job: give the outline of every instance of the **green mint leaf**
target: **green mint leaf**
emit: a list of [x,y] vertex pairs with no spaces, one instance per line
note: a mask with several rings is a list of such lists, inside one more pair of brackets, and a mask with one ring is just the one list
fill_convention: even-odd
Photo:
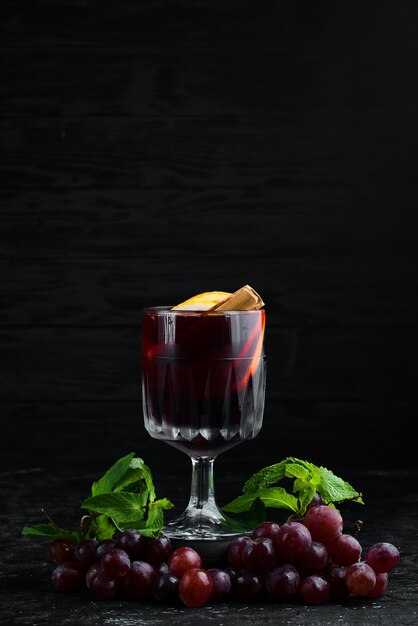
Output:
[[152,508],[156,507],[162,509],[170,509],[174,507],[174,504],[166,498],[162,498],[162,499],[155,500],[150,506],[150,508]]
[[285,460],[277,464],[271,465],[259,471],[248,479],[244,485],[243,490],[243,494],[251,494],[255,493],[260,489],[267,487],[281,480],[285,475],[286,460]]
[[115,526],[112,522],[110,518],[104,515],[100,515],[94,519],[89,526],[88,533],[89,537],[94,538],[100,541],[112,538],[116,530]]
[[162,509],[158,507],[153,506],[149,508],[148,515],[146,520],[132,520],[124,522],[119,522],[117,525],[119,530],[136,529],[144,536],[149,537],[158,537],[161,532],[164,525],[164,515]]
[[258,493],[253,493],[249,494],[244,494],[236,498],[222,507],[222,512],[233,513],[240,513],[244,512],[249,511],[254,501],[258,497]]
[[266,506],[266,507],[283,509],[292,511],[296,513],[298,512],[298,503],[297,499],[294,495],[290,494],[282,487],[272,487],[259,491],[258,496]]
[[152,506],[149,507],[148,512],[147,519],[139,520],[134,520],[128,521],[118,524],[118,528],[121,530],[126,530],[129,528],[134,528],[140,532],[145,537],[158,537],[164,526],[164,514],[162,510],[159,506]]
[[63,539],[77,544],[84,539],[82,532],[61,530],[52,524],[48,523],[49,524],[40,524],[32,526],[25,526],[22,530],[22,536],[43,537],[53,540],[54,539]]
[[298,505],[297,498],[281,487],[274,487],[261,489],[255,493],[247,494],[243,494],[224,506],[221,510],[231,513],[241,513],[250,510],[256,498],[260,499],[266,507],[290,510],[294,512],[298,512]]
[[110,492],[87,498],[82,504],[82,508],[101,513],[111,518],[116,523],[143,519],[147,503],[147,493],[130,493],[122,492]]
[[150,502],[154,502],[156,495],[152,475],[150,468],[146,465],[142,459],[138,457],[131,460],[131,468],[135,470],[135,469],[139,469],[142,473],[142,477],[146,485],[149,492],[149,498]]
[[247,533],[253,528],[249,522],[247,517],[238,520],[234,519],[227,515],[228,514],[222,513],[225,521],[223,524],[234,529],[238,532]]
[[150,502],[153,502],[156,496],[151,472],[149,468],[140,457],[136,458],[133,458],[127,471],[113,487],[113,491],[143,492],[147,490],[149,494],[149,498]]
[[162,529],[164,524],[164,515],[162,509],[158,507],[150,507],[147,518],[145,526],[140,532],[145,536],[159,537],[158,536]]
[[128,470],[135,455],[135,453],[131,453],[117,460],[114,465],[97,481],[93,483],[91,490],[92,496],[97,496],[112,491],[116,484]]
[[317,486],[312,482],[308,482],[301,488],[298,495],[299,505],[299,512],[302,516],[305,514],[307,507],[312,500],[317,490]]
[[252,529],[257,526],[266,519],[265,511],[266,507],[263,501],[258,497],[254,501],[249,511],[249,525]]
[[285,467],[285,476],[291,478],[296,478],[305,481],[309,478],[311,472],[307,468],[300,464],[296,463],[287,463]]
[[318,471],[321,477],[321,481],[317,488],[317,490],[327,504],[331,502],[341,502],[350,499],[356,502],[364,504],[361,497],[361,493],[356,490],[347,482],[333,474],[333,472],[324,467],[317,467]]

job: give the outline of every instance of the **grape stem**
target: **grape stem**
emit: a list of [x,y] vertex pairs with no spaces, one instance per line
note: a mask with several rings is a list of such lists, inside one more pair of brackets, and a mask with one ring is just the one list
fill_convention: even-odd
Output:
[[84,534],[85,534],[88,528],[94,519],[95,519],[102,514],[100,513],[95,513],[92,515],[83,515],[80,521],[80,531]]
[[43,514],[46,518],[52,525],[56,529],[60,532],[67,532],[55,522],[47,511],[43,508],[41,508],[41,510]]

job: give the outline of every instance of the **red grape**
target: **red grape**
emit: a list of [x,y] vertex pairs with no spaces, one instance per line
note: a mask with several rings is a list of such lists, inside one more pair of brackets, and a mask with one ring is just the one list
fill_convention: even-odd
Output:
[[343,525],[343,521],[341,515],[337,510],[325,505],[316,505],[306,511],[303,522],[310,531],[313,540],[327,544],[335,539],[338,535],[342,533]]
[[65,540],[57,539],[53,540],[49,546],[48,554],[51,561],[57,564],[63,563],[65,562],[74,561],[75,555],[75,548],[76,546],[72,543]]
[[183,547],[179,547],[171,553],[168,559],[169,571],[180,579],[187,570],[192,569],[200,569],[202,565],[202,560],[198,552],[192,548],[187,546]]
[[212,595],[212,600],[220,602],[225,600],[231,592],[231,579],[229,575],[226,571],[216,568],[207,569],[207,573],[210,577],[212,581],[213,586]]
[[235,570],[240,570],[243,566],[243,561],[242,559],[243,551],[246,545],[251,542],[251,538],[247,536],[242,536],[235,539],[230,542],[227,549],[227,559],[229,563]]
[[270,521],[264,521],[257,526],[254,530],[251,535],[252,539],[263,538],[268,538],[274,541],[279,531],[280,527],[278,524]]
[[116,546],[114,546],[118,548],[124,550],[132,561],[139,560],[143,558],[143,546],[144,538],[140,534],[138,530],[134,529],[128,529],[123,532],[117,537]]
[[296,558],[300,557],[309,550],[312,542],[312,538],[310,533],[306,526],[298,522],[290,522],[281,526],[276,539],[275,544],[280,554],[290,558]]
[[327,544],[328,553],[331,560],[338,565],[349,566],[359,561],[361,556],[362,548],[360,544],[356,538],[347,534],[341,534],[331,542]]
[[125,551],[121,549],[115,548],[106,554],[103,558],[101,563],[103,571],[111,578],[119,578],[125,576],[129,572],[131,563],[128,555]]
[[153,566],[143,561],[132,561],[129,572],[120,580],[121,590],[125,597],[131,600],[141,600],[147,598],[152,594],[157,578],[157,574]]
[[224,568],[224,571],[229,575],[231,582],[232,583],[236,576],[236,571],[230,566],[228,566]]
[[232,581],[232,592],[235,599],[246,603],[251,602],[255,602],[260,599],[263,591],[263,587],[261,579],[257,574],[247,571],[249,570],[242,569],[236,573],[236,575]]
[[334,600],[341,601],[347,598],[351,593],[346,584],[346,579],[347,567],[337,565],[337,564],[332,563],[328,565],[325,571],[325,576],[329,583],[330,598]]
[[376,543],[368,551],[366,555],[365,562],[372,567],[376,574],[389,572],[397,566],[400,559],[400,555],[398,549],[393,544],[387,543]]
[[96,549],[96,555],[99,560],[101,560],[105,555],[116,547],[116,543],[112,540],[108,539],[104,540],[99,543]]
[[164,573],[158,577],[154,587],[153,594],[154,597],[158,602],[166,604],[177,604],[179,600],[179,579],[175,576],[168,573]]
[[259,538],[245,544],[242,554],[242,559],[244,567],[251,571],[258,573],[262,573],[267,571],[275,565],[278,559],[276,550],[272,540],[268,538]]
[[167,560],[172,551],[172,547],[171,540],[167,536],[162,533],[161,532],[158,538],[151,538],[145,537],[143,538],[144,560],[157,567],[162,562]]
[[316,575],[311,575],[302,580],[299,587],[299,595],[303,602],[312,605],[324,604],[329,598],[329,584],[324,577]]
[[158,575],[161,574],[169,574],[169,568],[167,563],[166,562],[162,562],[158,567],[155,567],[156,570]]
[[319,542],[312,541],[311,545],[308,550],[300,557],[293,560],[293,564],[296,568],[300,575],[304,577],[321,572],[324,569],[328,562],[328,553],[325,545]]
[[59,564],[52,572],[51,580],[53,585],[58,591],[65,592],[71,592],[80,589],[84,583],[84,574],[83,569],[79,562],[72,561]]
[[366,597],[372,598],[376,598],[380,596],[384,593],[387,588],[388,584],[388,573],[380,573],[376,575],[376,583],[372,590],[368,593]]
[[316,492],[313,497],[310,503],[308,504],[307,509],[307,510],[315,506],[324,504],[324,501],[321,495],[317,492]]
[[85,580],[87,588],[91,587],[90,586],[90,583],[94,575],[99,572],[102,568],[100,563],[94,563],[94,564],[90,566],[85,575]]
[[346,583],[349,590],[354,594],[360,596],[367,596],[369,592],[373,589],[376,583],[376,574],[370,566],[364,562],[360,562],[352,565],[348,568],[346,576]]
[[83,541],[76,547],[75,552],[75,558],[84,568],[86,570],[94,563],[96,562],[97,556],[97,549],[99,542],[94,539],[88,539]]
[[179,594],[182,601],[187,607],[196,608],[206,605],[210,600],[213,588],[212,579],[207,573],[207,572],[199,568],[194,568],[186,571],[180,579],[179,588]]
[[112,579],[103,571],[99,571],[91,579],[89,587],[89,591],[93,598],[96,600],[104,601],[113,599],[117,594],[118,590],[118,586],[116,580]]
[[265,584],[267,592],[275,601],[282,602],[291,602],[296,598],[298,589],[300,582],[300,577],[295,567],[289,564],[285,564],[274,569],[268,572],[265,578]]

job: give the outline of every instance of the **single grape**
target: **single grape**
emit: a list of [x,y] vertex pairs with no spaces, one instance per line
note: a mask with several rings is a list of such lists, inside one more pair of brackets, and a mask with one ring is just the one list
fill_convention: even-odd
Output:
[[153,595],[156,600],[161,603],[168,604],[175,604],[179,602],[179,579],[175,576],[171,574],[167,573],[162,573],[158,578],[155,584],[153,591]]
[[99,560],[101,560],[105,555],[116,547],[116,543],[112,540],[111,539],[107,539],[100,542],[97,547],[96,551],[96,555]]
[[317,575],[310,575],[302,580],[299,587],[299,596],[304,603],[311,605],[317,605],[325,603],[329,598],[330,591],[329,590],[329,584],[324,577]]
[[324,573],[329,585],[330,597],[332,600],[339,601],[345,600],[351,593],[346,584],[346,579],[347,567],[331,563],[327,567]]
[[346,583],[349,590],[354,594],[360,596],[367,596],[373,589],[376,583],[376,575],[372,568],[365,562],[352,564],[347,570],[346,577]]
[[372,590],[368,593],[366,597],[371,598],[376,598],[380,596],[384,593],[388,586],[388,573],[380,573],[376,575],[376,583]]
[[167,563],[166,562],[162,562],[159,566],[155,568],[156,570],[158,575],[161,574],[169,574],[169,568]]
[[343,521],[341,515],[337,510],[325,505],[317,505],[309,509],[305,514],[303,521],[304,525],[309,529],[313,540],[321,542],[326,545],[335,539],[339,535],[342,533],[343,525]]
[[310,503],[308,504],[307,509],[307,510],[315,506],[324,504],[324,501],[321,495],[317,492],[316,492],[313,497]]
[[331,542],[327,544],[328,554],[331,560],[338,565],[349,566],[359,561],[362,553],[362,547],[356,538],[348,534],[341,534]]
[[224,571],[229,575],[231,582],[232,583],[236,576],[236,570],[231,567],[232,566],[228,566],[224,568]]
[[127,599],[134,600],[142,600],[151,596],[157,579],[157,573],[153,566],[146,562],[142,561],[133,561],[131,564],[130,569],[127,575],[120,579],[120,584],[122,593]]
[[89,585],[89,591],[93,598],[96,600],[104,601],[111,600],[117,595],[118,590],[118,586],[117,581],[111,578],[103,571],[98,571],[92,578]]
[[266,572],[276,564],[278,559],[277,552],[272,540],[267,538],[259,538],[247,543],[243,549],[242,558],[243,564],[245,568],[253,572],[260,573]]
[[239,571],[243,566],[242,555],[246,544],[251,542],[251,538],[247,536],[242,536],[235,539],[230,542],[227,548],[227,559],[232,568]]
[[280,527],[277,523],[269,521],[264,521],[257,526],[254,530],[251,535],[252,539],[264,538],[268,538],[274,541],[276,538],[279,531]]
[[170,554],[168,561],[169,571],[180,579],[187,570],[192,569],[200,569],[202,565],[202,561],[201,557],[197,551],[190,547],[184,546],[186,547],[179,547]]
[[319,542],[312,541],[311,545],[307,551],[300,557],[293,560],[293,564],[301,576],[304,577],[322,572],[328,563],[328,553],[325,545]]
[[94,564],[90,566],[85,575],[85,580],[87,588],[89,588],[90,584],[91,581],[94,575],[99,572],[102,568],[100,563],[94,563]]
[[213,588],[212,593],[212,600],[219,602],[224,601],[230,594],[232,585],[230,575],[224,570],[216,568],[207,569],[207,573],[212,581]]
[[161,533],[158,538],[153,538],[143,537],[143,559],[154,566],[158,566],[162,561],[167,561],[173,550],[171,541],[165,534]]
[[130,567],[131,563],[128,555],[125,551],[121,549],[115,548],[106,554],[103,558],[101,562],[102,568],[105,573],[111,578],[120,578],[126,575],[130,571]]
[[75,558],[84,568],[86,571],[97,559],[97,547],[99,543],[96,539],[88,539],[83,541],[76,547],[75,552]]
[[272,569],[265,577],[265,584],[267,593],[271,596],[274,601],[281,602],[291,602],[296,598],[300,582],[300,577],[295,567],[289,564],[285,564]]
[[398,549],[392,544],[385,542],[375,544],[369,549],[366,555],[365,562],[372,567],[376,574],[390,572],[399,564],[400,556]]
[[140,534],[138,530],[134,529],[128,529],[120,534],[117,539],[115,547],[124,550],[132,561],[137,560],[141,560],[143,557],[143,546],[144,538]]
[[59,564],[52,572],[51,579],[53,585],[59,592],[71,592],[80,589],[84,583],[84,572],[80,563],[75,561],[70,561]]
[[276,547],[279,553],[289,558],[298,558],[308,551],[312,542],[312,537],[307,527],[298,522],[290,522],[281,526],[275,542]]
[[58,564],[75,560],[75,546],[72,542],[65,540],[57,539],[53,540],[49,546],[48,554],[49,558],[53,563]]
[[180,579],[179,588],[179,594],[182,601],[185,605],[191,608],[201,607],[207,604],[211,597],[213,586],[211,578],[206,571],[199,568],[194,568],[186,571]]
[[263,584],[260,576],[254,573],[244,569],[237,572],[235,577],[232,581],[232,593],[235,599],[242,602],[255,602],[260,599],[263,591]]

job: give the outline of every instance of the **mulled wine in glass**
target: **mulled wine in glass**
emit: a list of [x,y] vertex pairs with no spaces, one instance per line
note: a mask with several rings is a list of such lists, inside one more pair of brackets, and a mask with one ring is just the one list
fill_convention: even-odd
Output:
[[142,333],[142,383],[144,422],[150,436],[163,441],[181,450],[190,456],[192,463],[191,491],[189,504],[181,516],[168,523],[164,531],[170,537],[176,539],[228,539],[240,533],[229,524],[217,507],[214,494],[213,467],[215,458],[222,452],[242,442],[256,437],[262,426],[265,395],[266,371],[263,343],[265,322],[265,310],[241,310],[203,311],[175,310],[171,307],[151,307],[144,310]]

